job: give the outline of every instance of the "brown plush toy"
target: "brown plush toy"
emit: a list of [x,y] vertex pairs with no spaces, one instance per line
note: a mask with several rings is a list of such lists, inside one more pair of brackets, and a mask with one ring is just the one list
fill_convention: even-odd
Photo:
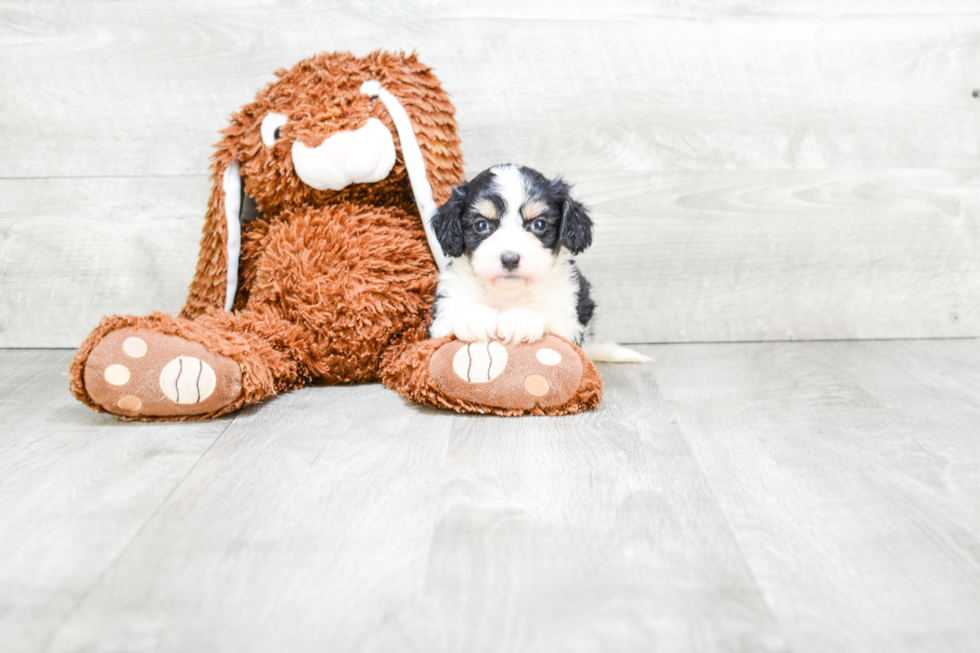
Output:
[[576,345],[552,335],[532,344],[465,343],[449,338],[430,340],[426,333],[442,252],[429,247],[427,219],[461,179],[463,167],[452,104],[433,73],[413,56],[378,51],[360,59],[348,53],[321,54],[276,73],[278,78],[235,115],[216,148],[211,178],[213,184],[197,268],[186,304],[178,318],[165,314],[106,317],[81,346],[71,366],[72,394],[94,409],[133,419],[195,419],[221,415],[308,383],[336,384],[381,381],[404,396],[421,403],[460,411],[507,415],[575,413],[601,401],[601,382],[593,365]]

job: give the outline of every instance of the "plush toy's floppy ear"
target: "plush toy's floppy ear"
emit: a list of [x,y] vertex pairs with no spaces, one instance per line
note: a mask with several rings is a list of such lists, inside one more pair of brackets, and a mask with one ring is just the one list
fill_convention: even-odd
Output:
[[416,134],[434,201],[437,205],[447,201],[454,186],[460,183],[463,177],[463,161],[455,117],[455,110],[447,94],[430,68],[418,61],[417,54],[392,53],[379,50],[365,57],[372,65],[372,78],[376,79],[402,103]]
[[238,261],[240,250],[242,209],[252,206],[244,199],[238,163],[226,136],[225,142],[220,144],[214,158],[211,177],[212,189],[205,220],[196,271],[190,286],[188,299],[181,313],[184,318],[193,318],[212,308],[230,310],[234,301],[238,280]]
[[561,203],[562,218],[560,232],[560,240],[561,244],[575,254],[582,252],[591,245],[593,223],[585,207],[570,197],[570,186],[560,178],[552,181],[552,192]]
[[397,129],[404,162],[437,267],[442,271],[447,264],[435,241],[431,222],[435,206],[450,199],[451,189],[462,180],[463,164],[453,107],[446,93],[430,69],[419,62],[416,54],[395,54],[378,50],[366,57],[371,69],[370,77],[361,87],[361,91],[372,97],[380,97]]
[[432,222],[433,228],[440,245],[447,257],[453,258],[461,256],[464,251],[463,224],[462,219],[466,206],[466,194],[462,187],[454,187],[447,202],[438,208]]

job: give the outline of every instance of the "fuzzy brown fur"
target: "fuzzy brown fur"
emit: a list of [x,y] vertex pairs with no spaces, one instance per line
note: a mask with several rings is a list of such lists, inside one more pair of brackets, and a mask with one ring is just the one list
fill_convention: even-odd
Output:
[[[239,271],[240,278],[234,309],[244,308],[254,279],[256,262],[264,248],[264,232],[285,212],[301,206],[322,207],[341,203],[396,208],[416,217],[414,229],[423,234],[402,157],[400,141],[390,116],[380,101],[372,101],[359,90],[364,81],[374,79],[401,101],[412,122],[425,161],[428,179],[437,205],[447,199],[453,186],[463,178],[463,162],[452,103],[431,70],[412,56],[379,51],[360,59],[348,53],[326,53],[300,62],[290,70],[275,71],[279,79],[258,94],[255,101],[234,114],[222,140],[216,144],[211,176],[212,188],[197,269],[181,317],[194,318],[208,308],[224,307],[227,239],[221,178],[233,160],[239,160],[245,193],[254,199],[266,219],[242,225],[242,254]],[[356,130],[370,118],[379,119],[391,132],[398,152],[395,167],[385,180],[369,184],[356,184],[339,191],[319,191],[304,184],[293,170],[289,147],[295,139],[312,148],[337,132]],[[271,148],[264,147],[258,126],[269,111],[290,116],[282,132],[282,139]]]
[[[413,55],[376,52],[360,59],[348,53],[322,54],[275,73],[279,79],[260,92],[254,101],[233,115],[213,158],[212,185],[198,264],[185,307],[179,317],[158,313],[143,317],[107,316],[81,346],[71,366],[71,390],[78,399],[96,410],[105,411],[86,391],[84,369],[90,354],[108,333],[124,327],[177,336],[235,361],[242,371],[241,393],[231,404],[211,413],[192,416],[147,416],[140,419],[199,419],[227,413],[280,392],[312,383],[356,383],[382,380],[408,398],[431,405],[473,412],[515,413],[470,404],[439,395],[428,380],[426,360],[440,345],[425,338],[438,276],[412,193],[396,129],[384,105],[359,91],[363,82],[374,79],[401,101],[414,127],[435,201],[442,204],[462,177],[463,165],[452,105],[433,73]],[[390,130],[398,153],[391,173],[381,182],[354,184],[339,191],[318,191],[304,184],[294,171],[289,147],[296,139],[313,148],[335,133],[359,129],[370,117],[379,120]],[[222,178],[233,161],[238,161],[245,194],[254,199],[262,217],[243,224],[239,279],[232,312],[225,312],[227,232]],[[601,387],[595,368],[584,358],[586,371],[582,389],[572,403],[540,414],[565,414],[599,403]],[[259,126],[269,111],[289,116],[280,140],[269,148],[262,143]]]

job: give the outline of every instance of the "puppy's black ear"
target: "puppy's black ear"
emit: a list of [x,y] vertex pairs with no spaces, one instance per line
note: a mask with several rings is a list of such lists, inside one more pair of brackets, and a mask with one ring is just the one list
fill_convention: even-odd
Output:
[[552,182],[552,193],[561,201],[562,211],[562,218],[559,238],[562,245],[575,254],[582,252],[592,244],[592,231],[593,223],[584,206],[570,197],[570,186],[561,179],[557,179]]
[[432,221],[433,230],[446,256],[453,258],[461,256],[464,251],[463,225],[462,220],[466,205],[466,194],[462,186],[453,187],[449,200],[437,209]]

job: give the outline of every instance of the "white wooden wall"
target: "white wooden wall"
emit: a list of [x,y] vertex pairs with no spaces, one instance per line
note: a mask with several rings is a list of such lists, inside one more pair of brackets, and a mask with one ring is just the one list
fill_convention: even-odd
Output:
[[272,78],[272,71],[322,50],[416,49],[441,78],[458,110],[468,175],[509,160],[567,177],[598,223],[596,244],[581,260],[602,305],[596,337],[629,342],[980,336],[980,97],[980,2],[920,0],[734,0],[721,2],[512,0],[464,3],[401,1],[333,5],[299,1],[150,3],[125,1],[2,3],[0,15],[0,347],[75,347],[104,314],[180,309],[191,277],[208,189],[208,156],[228,115]]

